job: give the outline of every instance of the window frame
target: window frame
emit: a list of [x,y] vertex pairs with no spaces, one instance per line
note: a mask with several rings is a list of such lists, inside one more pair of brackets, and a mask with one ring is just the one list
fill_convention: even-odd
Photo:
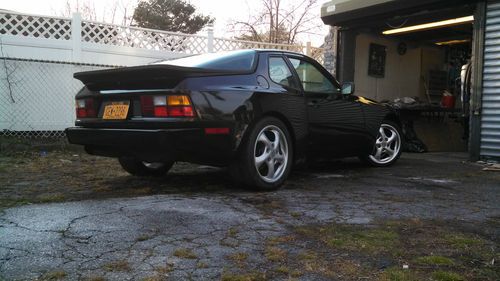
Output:
[[[288,58],[282,54],[274,54],[272,53],[267,56],[267,74],[271,82],[281,86],[284,87],[292,89],[298,91],[303,92],[303,88],[300,81],[299,77],[298,77],[296,72],[290,62]],[[270,62],[271,58],[281,58],[290,72],[296,85],[294,86],[285,85],[278,82],[277,82],[271,78],[270,67]]]
[[[301,89],[303,93],[310,95],[324,95],[341,94],[341,87],[339,82],[323,67],[316,61],[310,58],[303,56],[291,54],[285,54],[286,60],[299,83]],[[321,92],[305,91],[299,76],[295,68],[289,59],[296,59],[300,61],[304,61],[312,65],[326,78],[331,82],[334,87],[338,89],[338,92],[333,91],[330,93],[325,92]]]

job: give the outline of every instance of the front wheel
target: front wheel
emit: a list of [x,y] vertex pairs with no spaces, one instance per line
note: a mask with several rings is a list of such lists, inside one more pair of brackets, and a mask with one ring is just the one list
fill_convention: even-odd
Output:
[[257,122],[248,136],[242,144],[238,157],[233,166],[238,172],[232,174],[236,181],[242,182],[246,185],[252,187],[262,190],[274,190],[281,186],[288,176],[291,170],[293,155],[293,148],[288,130],[284,124],[280,120],[273,117],[265,117]]
[[394,164],[399,158],[401,154],[402,144],[401,131],[398,126],[398,125],[393,122],[386,120],[381,124],[372,153],[369,155],[367,155],[360,158],[372,166],[383,167],[388,166]]
[[145,162],[132,157],[120,157],[119,162],[123,169],[132,175],[139,176],[153,176],[157,177],[164,176],[170,169],[175,162]]

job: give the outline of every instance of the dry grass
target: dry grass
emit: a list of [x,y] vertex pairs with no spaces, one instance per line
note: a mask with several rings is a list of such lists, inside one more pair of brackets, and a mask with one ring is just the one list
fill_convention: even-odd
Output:
[[272,246],[267,246],[265,250],[265,256],[267,259],[268,260],[272,262],[283,262],[285,261],[287,256],[287,252],[285,250],[278,247]]
[[67,274],[66,272],[61,270],[56,270],[58,271],[52,271],[45,274],[41,277],[41,280],[44,281],[51,281],[62,280],[66,278]]
[[173,255],[180,258],[189,259],[197,259],[197,255],[190,249],[184,248],[179,248],[174,251]]
[[131,271],[131,268],[129,264],[126,260],[117,260],[119,261],[114,261],[104,265],[103,269],[107,271],[111,271],[112,272],[116,271],[123,272],[127,272]]
[[242,252],[239,252],[232,254],[227,257],[239,266],[239,267],[243,267],[245,263],[248,258],[248,253]]
[[232,273],[224,271],[221,276],[221,281],[263,281],[268,280],[266,277],[265,273],[259,272],[238,273]]

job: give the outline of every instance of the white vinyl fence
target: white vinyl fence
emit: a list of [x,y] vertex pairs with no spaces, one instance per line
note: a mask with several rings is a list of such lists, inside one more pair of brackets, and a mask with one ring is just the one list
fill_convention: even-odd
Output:
[[[8,79],[0,79],[0,126],[2,135],[20,137],[59,137],[64,136],[64,129],[73,125],[75,117],[74,96],[82,86],[81,82],[73,78],[73,72],[96,70],[111,67],[109,66],[90,65],[71,63],[66,63],[4,58],[1,62],[1,67],[7,70]],[[6,77],[4,72],[0,77]]]
[[83,85],[77,80],[73,79],[73,73],[81,71],[95,70],[119,66],[127,66],[144,64],[163,59],[171,59],[201,53],[253,48],[272,49],[279,49],[305,53],[323,62],[323,49],[309,46],[276,44],[226,39],[214,37],[213,30],[209,27],[205,36],[171,32],[81,20],[80,14],[74,14],[72,18],[51,17],[0,11],[0,135],[20,137],[64,137],[64,129],[73,125],[75,119],[74,104],[74,96]]

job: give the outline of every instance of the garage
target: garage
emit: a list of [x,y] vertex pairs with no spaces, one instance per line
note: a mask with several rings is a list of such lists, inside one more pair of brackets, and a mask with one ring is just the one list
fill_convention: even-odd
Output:
[[500,61],[500,1],[446,0],[424,0],[420,1],[390,0],[363,1],[359,0],[333,0],[322,5],[321,16],[324,23],[331,26],[337,43],[330,49],[337,61],[334,65],[337,78],[342,82],[354,81],[357,95],[392,104],[397,108],[403,122],[408,151],[420,152],[427,151],[468,151],[471,160],[500,160]]

